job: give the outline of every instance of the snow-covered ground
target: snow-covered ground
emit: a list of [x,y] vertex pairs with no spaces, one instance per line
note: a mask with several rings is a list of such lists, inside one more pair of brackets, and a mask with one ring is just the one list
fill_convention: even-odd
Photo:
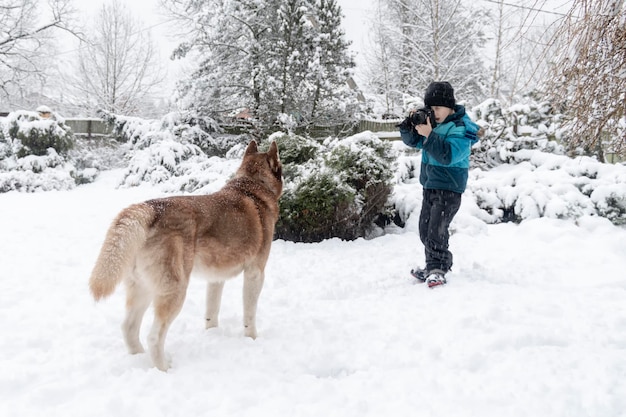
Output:
[[[447,287],[431,290],[410,280],[408,270],[423,260],[422,248],[413,227],[374,239],[349,242],[331,240],[313,245],[274,241],[258,312],[259,339],[243,338],[240,278],[226,285],[219,329],[204,330],[204,282],[193,279],[184,309],[172,326],[165,345],[174,365],[167,374],[152,368],[147,355],[128,356],[119,331],[124,312],[123,286],[108,300],[97,304],[89,296],[87,281],[108,224],[119,210],[130,203],[161,195],[160,189],[146,185],[129,189],[115,189],[123,172],[110,171],[91,184],[68,191],[0,194],[0,333],[0,414],[4,416],[359,416],[600,417],[626,416],[626,230],[598,217],[582,217],[577,221],[540,218],[518,224],[481,225],[460,212],[451,242],[456,262]],[[151,318],[149,313],[141,335],[144,341]]]

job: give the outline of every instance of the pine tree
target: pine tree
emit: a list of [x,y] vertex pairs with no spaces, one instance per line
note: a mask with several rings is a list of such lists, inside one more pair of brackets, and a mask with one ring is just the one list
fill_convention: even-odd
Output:
[[301,104],[297,96],[297,92],[301,87],[306,74],[306,66],[311,53],[310,46],[312,34],[307,25],[308,2],[303,0],[279,1],[276,23],[274,47],[270,49],[270,57],[276,62],[270,66],[276,70],[272,72],[275,88],[269,89],[268,93],[278,92],[277,97],[273,100],[268,96],[270,102],[276,102],[278,106],[272,109],[274,113],[286,114],[298,119],[300,115],[298,110]]
[[212,0],[201,2],[190,0],[182,3],[183,14],[179,14],[178,18],[194,29],[190,31],[191,36],[188,42],[181,44],[174,53],[174,57],[196,56],[199,62],[197,68],[188,79],[181,81],[179,86],[180,102],[184,107],[205,115],[216,117],[243,107],[248,107],[254,116],[264,112],[263,94],[267,85],[267,67],[265,57],[269,48],[271,31],[268,16],[269,6],[262,0]]
[[198,59],[199,65],[190,78],[180,82],[180,101],[183,107],[218,118],[235,109],[247,108],[256,119],[267,126],[273,124],[281,113],[290,116],[302,127],[320,120],[330,120],[349,117],[356,107],[354,94],[347,92],[346,81],[354,64],[348,53],[348,45],[340,29],[341,11],[335,0],[211,0],[200,2],[193,0],[169,0],[171,8],[178,18],[186,21],[185,27],[193,27],[188,41],[180,45],[174,54],[181,57],[193,55]]
[[348,88],[347,81],[351,74],[351,70],[355,65],[353,57],[348,52],[349,45],[341,28],[341,9],[336,0],[316,0],[315,26],[317,30],[317,35],[313,41],[313,56],[309,68],[309,76],[312,93],[312,97],[307,109],[309,120],[318,121],[322,120],[326,122],[349,118],[350,113],[354,112],[357,102],[355,92]]

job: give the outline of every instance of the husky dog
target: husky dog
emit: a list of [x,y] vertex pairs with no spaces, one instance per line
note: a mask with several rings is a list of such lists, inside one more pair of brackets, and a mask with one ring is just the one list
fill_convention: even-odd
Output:
[[169,327],[182,308],[192,270],[208,278],[206,305],[206,328],[217,327],[222,292],[225,280],[236,277],[243,271],[243,320],[246,337],[257,338],[256,315],[258,298],[264,282],[264,271],[269,254],[279,210],[278,201],[283,189],[282,168],[276,143],[272,142],[267,153],[258,152],[257,143],[253,140],[246,149],[242,163],[231,180],[219,191],[209,195],[197,196],[179,196],[151,200],[132,205],[122,210],[111,224],[88,283],[95,301],[110,295],[122,280],[126,285],[126,316],[122,326],[124,338],[130,354],[145,352],[138,336],[143,316],[150,304],[154,303],[154,321],[148,337],[148,349],[154,365],[165,372],[170,366],[164,355],[164,343]]

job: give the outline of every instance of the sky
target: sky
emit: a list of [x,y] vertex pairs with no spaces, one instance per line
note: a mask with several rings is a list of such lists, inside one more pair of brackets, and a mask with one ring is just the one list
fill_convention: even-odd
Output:
[[[122,0],[127,7],[148,27],[150,27],[154,37],[160,46],[160,52],[162,60],[167,67],[171,76],[179,73],[181,67],[178,62],[172,62],[169,58],[171,51],[177,46],[178,40],[169,35],[171,31],[164,19],[159,6],[160,0]],[[366,46],[367,42],[368,21],[375,0],[338,0],[345,16],[343,20],[346,38],[352,41],[352,50],[356,55],[357,63],[361,63],[362,51]],[[86,2],[77,2],[78,8],[87,15],[96,13],[105,1],[97,0]]]
[[[338,0],[343,12],[343,25],[347,40],[352,42],[351,49],[354,54],[357,65],[355,72],[355,78],[362,83],[362,74],[361,70],[365,64],[365,58],[364,53],[367,49],[370,42],[368,32],[374,12],[376,0]],[[163,15],[159,6],[160,0],[122,0],[134,13],[138,17],[151,29],[153,35],[160,47],[161,60],[168,69],[169,79],[173,80],[169,88],[173,88],[174,81],[185,66],[179,62],[174,62],[168,58],[172,51],[177,45],[179,40],[171,36],[171,29],[163,20],[168,18]],[[546,0],[543,9],[551,11],[540,15],[540,20],[549,20],[559,17],[553,12],[562,13],[567,11],[571,0]],[[85,2],[77,2],[77,6],[85,13],[94,13],[103,5],[103,0]],[[496,7],[493,0],[477,0],[476,5],[487,7]]]

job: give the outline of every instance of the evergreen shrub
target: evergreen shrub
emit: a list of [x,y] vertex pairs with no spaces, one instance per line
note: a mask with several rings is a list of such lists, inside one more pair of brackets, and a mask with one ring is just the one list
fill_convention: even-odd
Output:
[[323,143],[293,134],[277,133],[271,136],[267,141],[276,140],[279,147],[285,183],[285,189],[280,201],[280,217],[276,227],[276,238],[301,242],[317,242],[330,238],[350,240],[366,236],[373,227],[376,219],[386,213],[388,198],[392,190],[391,182],[394,157],[390,145],[368,132],[345,139],[328,140]]
[[0,118],[0,193],[12,191],[28,192],[71,189],[78,183],[77,175],[81,175],[80,182],[88,182],[88,177],[77,171],[71,163],[67,162],[69,151],[74,148],[74,138],[70,128],[65,124],[63,119],[54,115],[50,118],[40,118],[37,113],[28,111],[18,111],[10,113],[6,118]]
[[23,111],[12,113],[8,125],[8,135],[13,140],[20,140],[15,144],[17,158],[22,158],[29,155],[42,156],[47,155],[49,148],[53,148],[59,155],[65,156],[73,146],[74,142],[73,135],[70,128],[66,125],[62,119],[58,120],[54,118],[46,119],[42,119],[34,112]]
[[280,217],[276,227],[276,234],[278,238],[299,242],[317,242],[334,237],[345,238],[353,238],[354,234],[353,228],[358,224],[359,216],[355,207],[355,192],[349,187],[344,187],[337,177],[328,172],[324,173],[316,172],[302,180],[295,189],[287,189],[280,201]]

